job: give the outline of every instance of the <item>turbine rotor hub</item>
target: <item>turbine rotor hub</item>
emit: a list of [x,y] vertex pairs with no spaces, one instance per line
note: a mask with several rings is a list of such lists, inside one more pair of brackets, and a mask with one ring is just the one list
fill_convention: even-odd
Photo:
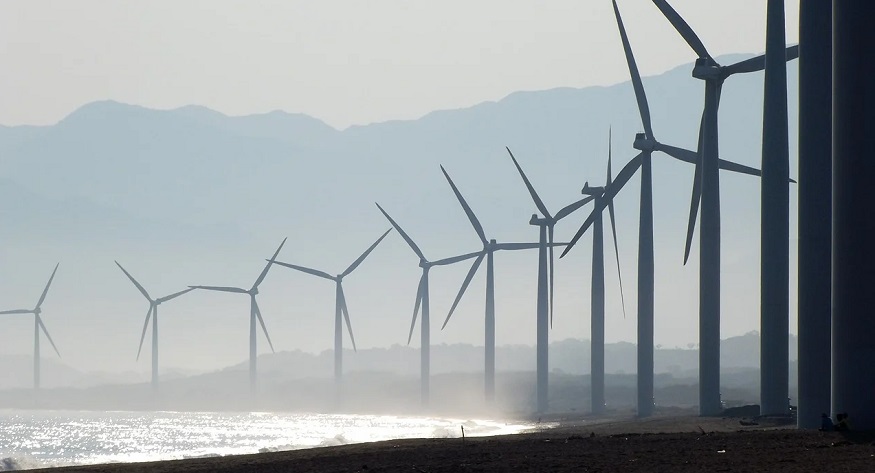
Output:
[[700,58],[696,60],[694,68],[692,72],[692,77],[702,80],[720,80],[724,78],[723,68],[711,58]]
[[649,152],[655,151],[658,143],[653,138],[647,138],[644,133],[637,133],[635,139],[633,143],[633,147],[638,150],[642,151]]

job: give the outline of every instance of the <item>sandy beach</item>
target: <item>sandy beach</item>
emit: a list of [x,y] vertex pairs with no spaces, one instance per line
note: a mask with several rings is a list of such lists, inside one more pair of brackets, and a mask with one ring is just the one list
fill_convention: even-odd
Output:
[[836,432],[800,431],[779,421],[757,420],[753,426],[749,419],[727,418],[702,418],[689,415],[672,415],[647,419],[619,418],[596,421],[572,417],[544,420],[547,426],[528,433],[496,437],[399,440],[247,455],[146,463],[100,465],[64,468],[64,472],[238,472],[255,471],[278,472],[357,472],[394,471],[417,472],[496,471],[654,472],[751,471],[821,472],[826,471],[875,471],[875,434],[859,432]]

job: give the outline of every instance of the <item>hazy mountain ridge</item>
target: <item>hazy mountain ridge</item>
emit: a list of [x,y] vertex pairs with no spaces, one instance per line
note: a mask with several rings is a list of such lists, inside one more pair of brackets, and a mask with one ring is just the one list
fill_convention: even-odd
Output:
[[[12,271],[0,276],[0,297],[15,306],[32,304],[55,262],[62,261],[59,277],[48,299],[45,320],[62,352],[122,369],[133,360],[116,361],[115,353],[129,353],[139,336],[144,301],[111,261],[120,259],[151,291],[168,293],[191,283],[250,285],[281,238],[290,237],[281,258],[309,266],[341,270],[388,226],[372,204],[378,200],[410,233],[430,259],[479,249],[479,243],[439,172],[438,164],[444,164],[482,221],[488,235],[504,241],[531,241],[537,234],[526,222],[534,207],[503,147],[510,146],[552,212],[578,198],[584,180],[596,186],[604,180],[608,128],[613,132],[614,174],[635,154],[629,145],[641,125],[629,82],[603,87],[569,88],[513,93],[501,100],[457,110],[435,111],[417,120],[395,121],[336,130],[314,118],[282,111],[236,118],[196,106],[160,111],[108,101],[85,105],[52,127],[0,127],[0,213],[5,221],[0,261]],[[417,271],[412,253],[392,234],[347,288],[357,337],[375,347],[406,341]],[[681,265],[693,167],[654,155],[654,194],[659,325],[692,313],[695,284],[684,283],[681,289],[665,285],[695,277],[696,249],[690,267]],[[317,352],[330,346],[329,292],[322,301],[304,278],[279,269],[272,270],[259,299],[278,350]],[[173,351],[161,360],[200,355],[195,367],[214,370],[243,358],[245,335],[223,337],[220,362],[197,343],[218,337],[219,327],[237,327],[245,312],[233,299],[194,294],[180,300],[192,317],[173,319],[185,324],[161,334]],[[729,175],[721,181],[725,288],[749,294],[758,248],[758,180]],[[671,144],[694,147],[702,103],[702,83],[690,77],[691,63],[645,79],[657,139]],[[721,111],[721,156],[757,167],[760,153],[762,73],[730,78],[724,90]],[[557,324],[588,319],[588,244],[557,265]],[[637,177],[616,201],[628,323],[633,323],[637,223]],[[533,294],[517,289],[510,296],[533,298],[524,304],[500,293],[518,280],[534,283],[534,266],[501,255],[498,292],[502,324],[522,326],[515,314],[534,305]],[[452,343],[462,327],[483,317],[476,281],[446,332],[433,331],[431,344]],[[442,319],[463,275],[435,276],[433,309]],[[796,68],[789,66],[791,153],[795,153]],[[755,313],[753,298],[727,298],[727,317]],[[583,211],[557,226],[557,239],[568,238],[583,218]],[[575,280],[573,293],[563,287],[567,267],[586,277],[586,286]],[[608,285],[608,312],[621,315],[613,281]],[[13,340],[9,349],[28,354],[29,340]],[[622,339],[633,339],[635,330],[624,325]],[[97,333],[107,345],[87,343]],[[730,333],[742,333],[756,327],[750,323]],[[610,259],[606,278],[616,277]],[[726,64],[742,57],[718,58]]]
[[[362,349],[356,352],[344,350],[344,370],[349,373],[383,373],[407,377],[419,377],[419,349],[395,344],[387,348]],[[333,374],[333,351],[327,350],[315,355],[297,350],[259,356],[259,369],[268,378],[279,375],[286,379],[332,378]],[[88,387],[106,384],[127,384],[148,382],[148,372],[104,373],[82,372],[51,358],[43,358],[43,384],[47,387]],[[483,347],[464,344],[436,344],[431,347],[432,373],[436,375],[455,373],[483,373]],[[590,340],[567,339],[550,343],[551,371],[576,376],[589,374],[590,360]],[[721,344],[721,365],[723,370],[759,369],[759,333],[752,332],[743,336],[724,339]],[[683,378],[696,378],[699,350],[687,348],[663,348],[655,350],[655,371]],[[0,369],[8,375],[0,379],[0,389],[20,389],[32,386],[32,357],[20,355],[0,355]],[[535,348],[526,344],[496,347],[496,370],[502,372],[534,372]],[[635,374],[638,353],[634,344],[623,342],[606,344],[606,372],[616,374]],[[162,378],[175,379],[192,376],[196,378],[210,378],[220,372],[242,372],[248,370],[248,360],[211,373],[196,374],[176,369],[162,370]],[[790,336],[791,361],[796,359],[796,336]]]

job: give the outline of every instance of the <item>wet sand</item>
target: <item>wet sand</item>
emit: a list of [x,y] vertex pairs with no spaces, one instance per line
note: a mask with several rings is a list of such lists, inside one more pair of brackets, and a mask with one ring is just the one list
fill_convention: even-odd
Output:
[[463,472],[468,471],[649,472],[754,472],[875,471],[875,433],[799,431],[778,421],[758,420],[756,425],[743,425],[738,418],[703,418],[691,416],[671,416],[647,419],[617,418],[598,422],[577,418],[550,419],[550,428],[542,428],[528,433],[496,437],[398,440],[248,455],[146,463],[101,465],[64,468],[63,472],[244,472],[253,471],[276,472]]

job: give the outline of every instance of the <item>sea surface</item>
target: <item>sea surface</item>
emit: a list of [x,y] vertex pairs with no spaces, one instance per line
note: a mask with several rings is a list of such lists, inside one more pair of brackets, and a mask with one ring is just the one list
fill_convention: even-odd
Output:
[[138,462],[276,451],[404,438],[427,438],[460,437],[463,424],[466,436],[483,436],[516,433],[534,426],[520,423],[508,423],[496,420],[364,415],[271,413],[253,412],[232,413],[224,412],[117,412],[0,410],[0,472],[45,467],[120,462]]

